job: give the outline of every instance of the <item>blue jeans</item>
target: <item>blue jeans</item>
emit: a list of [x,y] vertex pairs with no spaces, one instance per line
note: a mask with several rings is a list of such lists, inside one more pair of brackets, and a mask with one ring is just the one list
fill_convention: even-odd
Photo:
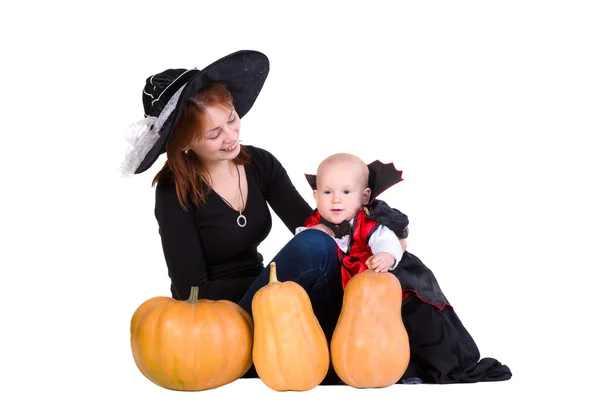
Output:
[[[321,231],[308,229],[297,235],[286,244],[273,259],[276,264],[277,277],[279,281],[295,281],[307,292],[312,303],[313,311],[325,333],[326,337],[330,341],[340,312],[343,296],[340,265],[337,252],[337,245],[333,239]],[[254,294],[269,282],[270,266],[267,265],[249,288],[238,304],[252,316],[251,304]]]

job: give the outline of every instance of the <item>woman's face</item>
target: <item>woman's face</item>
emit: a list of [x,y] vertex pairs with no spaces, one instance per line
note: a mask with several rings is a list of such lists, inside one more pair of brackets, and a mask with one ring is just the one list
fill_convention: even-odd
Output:
[[233,107],[213,106],[209,106],[205,108],[208,120],[207,125],[202,134],[195,138],[190,144],[190,149],[194,151],[202,160],[208,163],[226,160],[232,160],[240,153],[239,136],[241,121]]

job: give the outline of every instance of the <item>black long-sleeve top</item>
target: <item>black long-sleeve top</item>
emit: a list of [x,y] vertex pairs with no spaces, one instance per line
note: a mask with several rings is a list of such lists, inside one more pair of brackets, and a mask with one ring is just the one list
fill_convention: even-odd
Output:
[[196,207],[192,205],[189,211],[185,212],[178,201],[174,184],[162,181],[156,186],[155,203],[155,215],[158,222],[162,246],[171,283],[171,292],[174,299],[188,299],[191,286],[199,286],[199,298],[239,300],[256,277],[263,270],[263,259],[257,248],[268,235],[272,226],[272,220],[267,203],[292,233],[313,211],[293,185],[281,163],[268,151],[253,146],[245,145],[251,161],[245,167],[248,183],[248,199],[243,213],[247,220],[247,225],[242,229],[236,222],[239,212],[231,208],[213,191],[208,194],[206,204]]

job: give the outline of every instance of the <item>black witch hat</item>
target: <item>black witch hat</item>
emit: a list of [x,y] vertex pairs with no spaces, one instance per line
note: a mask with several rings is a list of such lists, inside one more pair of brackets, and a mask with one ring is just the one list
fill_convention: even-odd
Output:
[[212,63],[203,69],[169,69],[148,77],[142,95],[142,99],[146,118],[137,123],[141,128],[131,141],[132,147],[123,166],[123,172],[139,174],[150,168],[160,155],[165,152],[167,143],[175,126],[182,116],[187,100],[201,89],[211,84],[222,84],[232,94],[234,107],[239,117],[243,117],[252,107],[263,86],[269,71],[269,59],[259,51],[241,50],[228,55]]

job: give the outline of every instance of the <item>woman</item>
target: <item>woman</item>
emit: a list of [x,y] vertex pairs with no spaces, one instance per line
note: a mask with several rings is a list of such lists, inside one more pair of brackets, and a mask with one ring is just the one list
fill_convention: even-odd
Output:
[[[240,51],[222,58],[201,70],[170,69],[147,78],[142,98],[146,117],[141,123],[143,129],[135,138],[123,168],[125,172],[138,174],[147,170],[165,152],[168,159],[153,181],[156,186],[155,210],[165,258],[171,280],[172,298],[183,300],[188,298],[192,286],[199,286],[199,297],[207,299],[226,299],[236,302],[250,314],[252,299],[257,290],[268,282],[269,269],[263,267],[263,259],[257,250],[272,228],[269,205],[292,233],[314,213],[292,184],[285,170],[276,158],[263,148],[239,145],[240,120],[251,108],[261,90],[269,70],[268,57],[256,51]],[[330,228],[317,223],[307,231],[293,237],[274,258],[280,281],[294,280],[304,288],[310,297],[314,312],[329,341],[341,309],[343,294],[337,245],[328,235]],[[469,382],[498,378],[496,367],[477,365],[479,356],[474,343],[469,343],[468,365],[457,367],[461,373],[478,369],[476,377],[428,374],[432,369],[418,370],[428,364],[427,357],[417,360],[419,367],[408,367],[407,376],[426,375],[426,382]],[[434,323],[432,328],[425,327],[419,335],[424,339],[442,324]],[[324,383],[337,383],[335,372],[331,371]],[[422,312],[412,312],[419,320],[425,317]],[[448,325],[445,318],[443,324],[451,331],[457,325]],[[435,279],[429,270],[428,282]],[[455,360],[463,360],[462,356],[450,356]],[[402,238],[403,230],[393,231]],[[246,376],[257,376],[252,369]],[[449,343],[454,350],[456,343]]]
[[[198,286],[201,299],[227,299],[239,303],[250,315],[252,295],[268,282],[269,268],[263,268],[263,258],[258,252],[258,246],[270,232],[272,221],[268,206],[277,214],[292,233],[313,211],[293,186],[285,170],[276,158],[266,150],[251,146],[241,146],[239,142],[240,120],[251,108],[263,85],[269,70],[268,58],[256,51],[240,51],[224,57],[202,70],[170,69],[148,78],[143,93],[143,101],[146,117],[141,123],[144,130],[137,135],[122,169],[126,173],[138,174],[147,170],[166,151],[167,161],[156,176],[155,212],[171,284],[172,298],[187,299],[192,286]],[[318,231],[319,227],[293,239],[274,257],[280,281],[294,280],[307,291],[313,304],[314,312],[330,340],[341,305],[342,295],[336,244],[327,235]]]

